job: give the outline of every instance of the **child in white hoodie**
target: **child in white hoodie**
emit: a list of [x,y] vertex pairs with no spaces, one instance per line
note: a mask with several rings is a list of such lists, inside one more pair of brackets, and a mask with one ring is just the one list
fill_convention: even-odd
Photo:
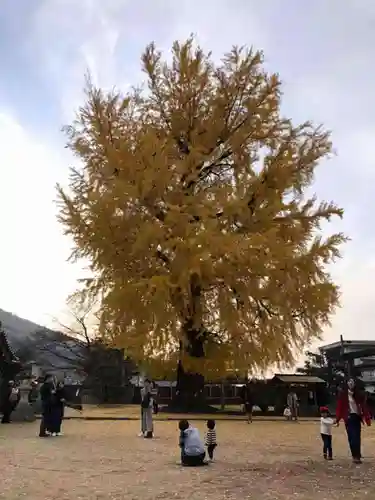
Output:
[[205,453],[205,449],[204,444],[200,436],[199,432],[196,428],[191,426],[187,420],[181,420],[179,423],[180,437],[179,441],[179,445],[181,449],[181,461],[182,465],[187,466],[199,466],[204,464]]
[[332,460],[333,456],[332,447],[332,428],[335,422],[330,415],[329,409],[326,407],[321,407],[320,410],[321,415],[320,424],[321,435],[323,443],[323,455],[325,460]]
[[292,420],[292,413],[290,408],[288,407],[290,406],[286,406],[286,408],[284,410],[284,416],[287,421],[288,421]]

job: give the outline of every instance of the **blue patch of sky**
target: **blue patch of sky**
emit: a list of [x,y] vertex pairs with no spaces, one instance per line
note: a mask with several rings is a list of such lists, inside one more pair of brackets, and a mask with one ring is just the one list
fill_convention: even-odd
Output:
[[[32,128],[35,132],[52,136],[60,134],[59,128],[60,112],[54,89],[49,86],[47,81],[42,79],[42,75],[38,71],[38,66],[26,49],[29,29],[29,23],[37,2],[22,0],[15,2],[6,0],[1,7],[0,18],[0,108],[6,112],[10,112],[14,118],[27,128]],[[56,131],[50,124],[56,124]]]

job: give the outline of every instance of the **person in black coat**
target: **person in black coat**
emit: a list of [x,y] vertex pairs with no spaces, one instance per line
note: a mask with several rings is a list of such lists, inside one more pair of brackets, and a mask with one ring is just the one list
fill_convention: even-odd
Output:
[[51,426],[52,424],[51,432],[52,430],[52,435],[57,436],[61,434],[61,428],[62,422],[64,415],[64,410],[66,399],[65,388],[64,383],[60,381],[57,383],[55,396],[53,400],[52,409],[52,421]]
[[39,437],[46,437],[53,433],[53,408],[55,397],[56,392],[56,388],[55,381],[53,375],[47,374],[44,379],[44,381],[40,389],[40,393],[42,406],[42,416],[40,426]]
[[244,410],[247,416],[247,419],[248,423],[252,423],[253,405],[254,405],[251,384],[250,382],[246,382],[248,383],[242,387],[241,392],[241,398],[243,402],[244,408]]

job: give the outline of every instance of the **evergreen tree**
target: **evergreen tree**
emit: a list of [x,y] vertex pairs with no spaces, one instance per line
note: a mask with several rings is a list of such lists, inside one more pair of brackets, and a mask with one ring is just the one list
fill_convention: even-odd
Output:
[[330,368],[325,356],[316,352],[308,351],[304,354],[306,355],[306,359],[304,363],[304,366],[297,369],[298,373],[310,376],[314,376],[320,378],[329,384],[333,386],[337,386],[343,381],[344,377],[345,369],[343,364],[335,363]]

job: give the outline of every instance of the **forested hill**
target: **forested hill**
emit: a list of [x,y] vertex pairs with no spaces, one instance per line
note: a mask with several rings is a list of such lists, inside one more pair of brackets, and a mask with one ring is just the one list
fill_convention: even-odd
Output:
[[[45,366],[61,367],[70,365],[69,359],[74,364],[75,357],[74,352],[75,347],[79,351],[80,347],[78,342],[57,331],[49,329],[25,319],[21,318],[16,315],[0,309],[0,321],[8,339],[10,345],[15,352],[19,351],[21,352],[30,351],[33,360]],[[66,346],[69,341],[69,348]]]
[[[0,321],[10,343],[14,349],[18,349],[24,347],[24,344],[34,340],[35,332],[49,330],[53,336],[54,332],[42,326],[25,319],[21,318],[16,315],[0,309]],[[56,332],[57,336],[58,332]]]

